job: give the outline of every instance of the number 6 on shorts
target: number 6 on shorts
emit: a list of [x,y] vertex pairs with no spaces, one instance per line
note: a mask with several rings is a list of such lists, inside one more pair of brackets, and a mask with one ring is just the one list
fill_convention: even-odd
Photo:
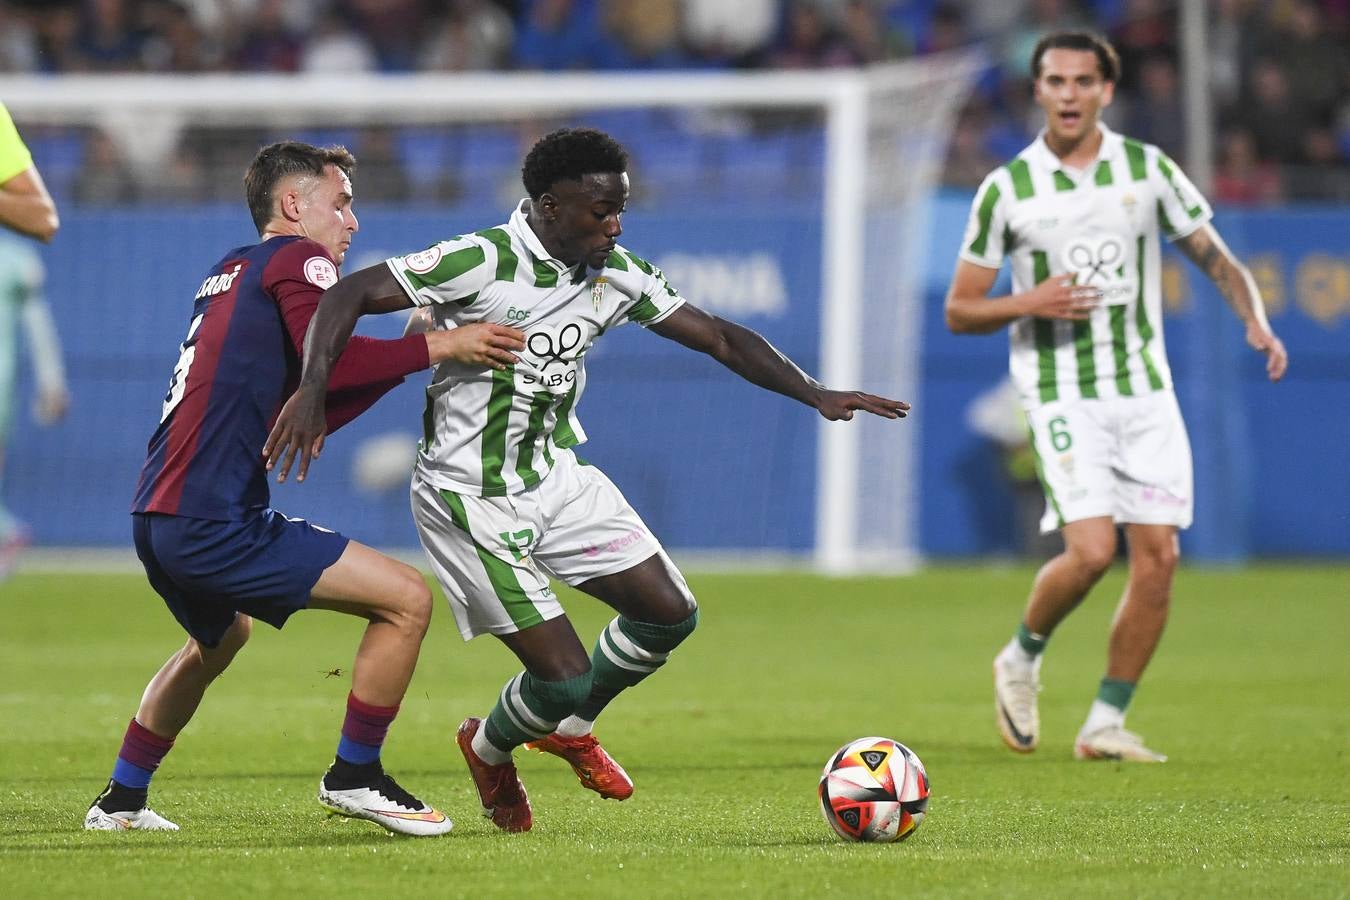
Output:
[[1068,421],[1064,416],[1057,416],[1049,420],[1048,427],[1051,444],[1054,450],[1061,453],[1066,452],[1072,445],[1072,438],[1067,429]]

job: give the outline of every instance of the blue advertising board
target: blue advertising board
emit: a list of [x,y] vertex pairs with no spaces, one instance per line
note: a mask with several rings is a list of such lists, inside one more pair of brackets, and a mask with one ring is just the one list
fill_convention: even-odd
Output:
[[[56,429],[36,429],[26,415],[14,434],[6,479],[6,501],[31,524],[36,542],[51,545],[124,546],[130,542],[127,510],[202,274],[226,249],[255,240],[243,206],[163,211],[68,212],[58,241],[45,250],[49,296],[64,346],[73,399],[71,415]],[[750,386],[711,360],[631,325],[607,333],[588,356],[589,385],[579,413],[591,439],[579,452],[605,469],[664,542],[674,547],[771,547],[805,552],[813,541],[816,415],[800,405]],[[816,369],[820,231],[815,215],[728,210],[693,222],[684,215],[633,214],[625,218],[624,245],[664,267],[676,288],[707,308],[755,327],[809,369]],[[426,375],[417,375],[331,439],[306,484],[273,488],[276,508],[338,528],[375,545],[409,547],[417,543],[407,504],[406,484],[383,491],[364,491],[352,476],[355,455],[364,442],[392,434],[418,438]],[[364,204],[347,272],[454,234],[503,222],[503,210],[397,211]],[[366,318],[358,330],[384,338],[401,334],[402,315]]]
[[[1256,276],[1293,361],[1287,379],[1275,386],[1264,380],[1260,356],[1245,348],[1241,328],[1210,284],[1170,251],[1165,268],[1166,341],[1196,459],[1197,517],[1183,544],[1190,558],[1224,562],[1249,556],[1350,555],[1350,480],[1344,460],[1350,437],[1350,210],[1219,211],[1216,225]],[[225,249],[254,239],[243,205],[159,210],[66,211],[58,241],[43,250],[51,302],[63,340],[74,401],[69,419],[51,430],[33,426],[26,396],[14,428],[4,480],[6,503],[29,522],[41,545],[128,546],[127,509],[202,273]],[[606,471],[669,547],[806,553],[814,544],[817,416],[805,407],[748,385],[712,361],[631,325],[606,334],[588,357],[591,379],[579,413],[592,440],[579,451]],[[970,198],[956,194],[935,200],[930,264],[923,283],[922,380],[910,424],[921,429],[918,549],[935,558],[1011,552],[1016,542],[1015,496],[994,449],[965,422],[968,405],[1006,373],[1006,336],[956,337],[944,328],[942,304]],[[820,222],[815,208],[638,210],[626,217],[623,244],[665,268],[673,285],[693,301],[763,333],[809,372],[819,372]],[[360,419],[333,437],[307,483],[274,490],[276,507],[344,530],[376,546],[415,546],[404,486],[374,492],[360,487],[352,472],[360,448],[385,436],[418,437],[425,376],[415,376]],[[348,271],[449,235],[501,222],[504,209],[395,209],[364,205]],[[364,319],[361,330],[381,337],[400,333],[400,315]],[[885,395],[888,385],[858,385]]]

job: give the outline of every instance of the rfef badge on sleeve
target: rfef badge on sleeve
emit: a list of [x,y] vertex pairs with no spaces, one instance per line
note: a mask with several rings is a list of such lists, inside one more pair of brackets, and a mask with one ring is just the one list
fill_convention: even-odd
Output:
[[602,299],[604,295],[607,279],[603,276],[597,276],[592,284],[591,295],[594,311],[599,312]]

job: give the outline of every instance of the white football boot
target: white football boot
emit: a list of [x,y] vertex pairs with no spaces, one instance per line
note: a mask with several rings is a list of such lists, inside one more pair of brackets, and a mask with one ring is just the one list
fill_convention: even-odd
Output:
[[394,833],[415,836],[433,836],[448,833],[454,825],[445,814],[423,803],[403,789],[388,775],[382,773],[372,784],[343,789],[328,788],[328,774],[321,780],[317,800],[334,814],[371,821]]
[[993,667],[996,721],[1003,740],[1014,751],[1025,753],[1033,751],[1038,746],[1039,734],[1038,694],[1040,690],[1039,671],[1042,657],[1037,656],[1031,664],[1018,660],[1013,653],[1001,652],[994,660]]
[[1100,759],[1152,763],[1162,763],[1168,760],[1166,756],[1145,746],[1141,737],[1121,726],[1108,726],[1089,733],[1080,733],[1075,740],[1074,753],[1075,758],[1082,760]]
[[135,830],[162,831],[179,831],[178,825],[166,819],[147,807],[136,811],[121,811],[113,813],[106,812],[96,804],[90,808],[85,817],[83,827],[87,830],[118,831]]

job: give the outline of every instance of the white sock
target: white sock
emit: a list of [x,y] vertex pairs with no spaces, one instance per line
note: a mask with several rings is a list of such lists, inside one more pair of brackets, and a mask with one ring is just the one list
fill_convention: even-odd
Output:
[[474,752],[481,760],[489,765],[500,765],[511,760],[511,753],[502,751],[495,747],[485,736],[486,723],[484,723],[473,737],[471,746]]
[[1125,712],[1096,698],[1091,707],[1087,719],[1081,731],[1085,735],[1110,727],[1123,727],[1125,718]]
[[555,733],[568,738],[574,738],[589,735],[593,729],[594,721],[584,719],[573,715],[561,721],[555,729]]
[[1006,662],[1014,663],[1020,666],[1029,667],[1037,665],[1042,655],[1034,655],[1027,653],[1015,636],[998,655]]

